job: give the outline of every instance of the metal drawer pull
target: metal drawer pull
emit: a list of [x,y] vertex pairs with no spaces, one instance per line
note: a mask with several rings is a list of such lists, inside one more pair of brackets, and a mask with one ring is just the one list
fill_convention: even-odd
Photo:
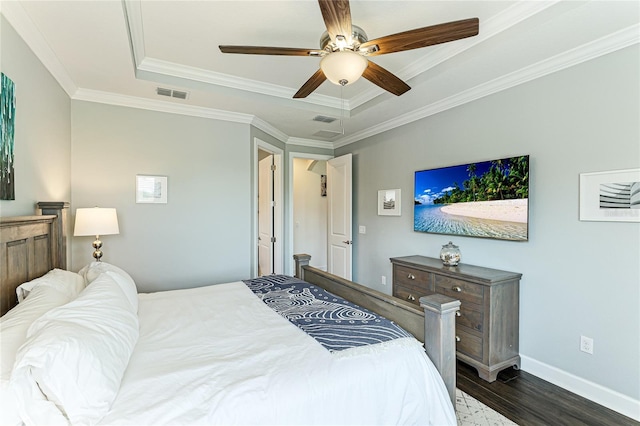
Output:
[[414,275],[410,273],[407,278],[413,280],[415,279],[415,276]]
[[462,292],[462,288],[458,286],[453,286],[451,289],[452,291],[457,292]]
[[415,301],[415,297],[413,295],[409,294],[407,298],[407,300],[411,301]]
[[456,335],[455,338],[456,342],[460,342],[461,341],[460,337]]

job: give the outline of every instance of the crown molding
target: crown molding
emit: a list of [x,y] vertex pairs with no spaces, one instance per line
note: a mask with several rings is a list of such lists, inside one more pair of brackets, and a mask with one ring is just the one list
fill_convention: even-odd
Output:
[[458,106],[542,77],[599,57],[636,44],[640,43],[640,24],[636,24],[601,38],[516,71],[505,75],[449,97],[430,104],[411,112],[379,124],[365,130],[340,139],[332,143],[335,149],[421,119]]
[[273,126],[272,125],[256,116],[254,116],[250,124],[255,127],[261,130],[282,142],[286,144],[289,137],[288,135]]
[[179,104],[160,100],[155,100],[138,97],[88,89],[79,89],[71,99],[75,100],[93,102],[155,111],[183,115],[249,124],[254,120],[254,116],[249,114],[238,113],[210,108]]
[[247,124],[251,125],[261,130],[282,142],[287,143],[288,135],[261,119],[251,114],[238,113],[210,108],[178,104],[171,102],[159,100],[155,100],[88,89],[78,89],[76,93],[72,98],[74,100],[100,103],[104,104],[134,108],[154,111],[175,114]]
[[132,56],[134,67],[139,66],[146,55],[145,52],[141,1],[132,1],[122,0],[122,3],[125,20],[125,24],[127,27],[127,33],[130,44],[130,49]]
[[330,149],[334,149],[333,142],[315,140],[303,138],[290,137],[286,140],[287,145],[292,145],[310,147],[317,148]]
[[[264,82],[239,77],[174,63],[155,58],[147,57],[145,52],[144,31],[141,4],[141,0],[122,0],[127,32],[130,42],[130,48],[137,76],[140,71],[155,73],[180,79],[190,80],[215,85],[281,98],[291,102],[304,102],[315,105],[337,109],[343,107],[342,101],[334,97],[314,93],[303,99],[292,100],[296,91],[290,88]],[[347,99],[343,106],[350,110]]]
[[[551,1],[519,2],[500,13],[485,21],[481,22],[481,30],[477,36],[460,40],[453,42],[430,47],[428,54],[408,65],[396,74],[403,80],[407,81],[425,72],[504,31],[522,21],[530,18],[556,4],[559,0]],[[383,89],[374,86],[351,98],[350,106],[354,108],[358,107],[385,93]]]
[[[137,71],[143,71],[190,80],[291,100],[295,91],[286,87],[182,65],[146,56],[144,50],[144,32],[140,6],[141,0],[122,0],[132,53]],[[432,47],[427,55],[403,68],[397,75],[404,80],[408,80],[433,68],[438,65],[520,22],[537,14],[558,2],[558,1],[519,2],[492,18],[482,23],[482,32],[477,36],[447,44]],[[350,111],[387,92],[384,90],[373,86],[350,99],[343,99],[313,93],[306,98],[297,100],[294,102],[304,102],[320,106]]]
[[2,5],[0,12],[12,26],[37,57],[52,75],[69,97],[72,97],[78,88],[70,77],[68,72],[58,59],[22,6],[19,1],[1,1]]
[[287,87],[277,85],[215,72],[203,69],[187,66],[149,57],[145,57],[137,67],[137,71],[149,72],[171,77],[231,88],[244,91],[266,95],[283,99],[293,103],[304,102],[320,106],[336,109],[342,108],[340,99],[328,96],[316,94],[312,94],[306,98],[294,100],[293,97],[295,91]]

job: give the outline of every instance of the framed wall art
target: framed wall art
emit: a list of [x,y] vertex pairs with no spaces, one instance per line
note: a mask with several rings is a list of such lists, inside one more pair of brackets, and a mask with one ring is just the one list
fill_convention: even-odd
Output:
[[0,76],[1,81],[0,100],[0,200],[15,200],[14,141],[15,117],[16,102],[15,97],[15,83],[3,73]]
[[579,217],[581,221],[640,222],[640,168],[624,170],[587,173],[580,174],[580,200]]
[[136,175],[136,203],[154,203],[167,204],[167,176]]
[[378,190],[378,215],[397,216],[401,215],[401,189],[389,189],[385,190]]

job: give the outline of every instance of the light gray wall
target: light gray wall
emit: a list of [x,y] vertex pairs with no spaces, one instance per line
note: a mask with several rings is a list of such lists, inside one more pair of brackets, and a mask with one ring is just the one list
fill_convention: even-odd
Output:
[[[391,282],[390,257],[416,254],[437,257],[441,246],[451,240],[462,249],[462,262],[523,273],[521,285],[520,344],[521,354],[638,400],[640,394],[640,223],[580,222],[579,217],[579,173],[640,167],[639,56],[637,46],[620,51],[336,150],[336,156],[351,152],[354,156],[354,229],[366,224],[367,235],[354,234],[354,280],[389,293],[391,289],[380,284],[383,275]],[[477,238],[417,233],[413,231],[413,171],[529,153],[531,165],[529,241],[520,243]],[[377,189],[402,188],[402,217],[377,217],[376,206]],[[579,351],[580,334],[594,338],[594,355],[588,355]]]
[[[103,236],[103,260],[121,266],[133,276],[140,291],[146,292],[232,281],[250,277],[251,255],[251,161],[252,155],[249,125],[88,102],[74,101],[72,105],[72,178],[73,214],[78,207],[116,207],[118,214],[121,235]],[[160,175],[168,176],[168,204],[135,204],[135,178],[137,174]],[[72,269],[77,270],[90,261],[93,237],[74,237],[72,245]]]
[[1,216],[24,215],[35,214],[35,203],[39,201],[70,201],[71,190],[70,177],[71,145],[70,114],[70,98],[6,20],[3,15],[0,19],[1,40],[0,69],[16,84],[16,115],[14,147],[15,167],[15,200],[0,201],[0,212]]

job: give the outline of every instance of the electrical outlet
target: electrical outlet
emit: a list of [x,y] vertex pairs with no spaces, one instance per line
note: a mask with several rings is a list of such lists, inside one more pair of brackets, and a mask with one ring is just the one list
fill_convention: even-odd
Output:
[[581,336],[580,343],[580,350],[584,352],[589,354],[593,354],[594,344],[594,343],[593,339],[585,336]]
[[381,283],[382,285],[386,285],[386,276],[381,276]]

